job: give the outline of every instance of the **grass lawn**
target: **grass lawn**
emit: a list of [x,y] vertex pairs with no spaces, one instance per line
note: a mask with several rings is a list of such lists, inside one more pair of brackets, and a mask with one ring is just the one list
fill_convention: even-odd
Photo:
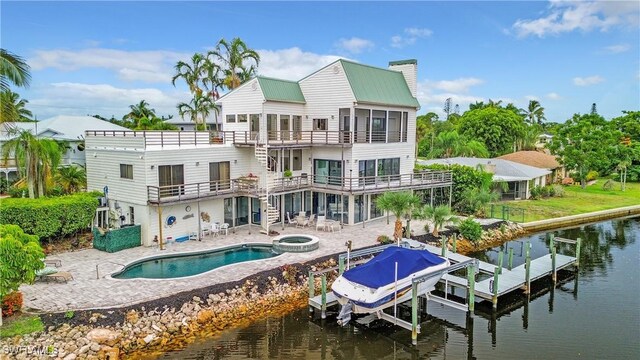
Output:
[[4,322],[2,327],[0,329],[0,338],[5,338],[12,337],[17,335],[21,335],[44,330],[44,326],[41,320],[38,316],[24,315],[15,315],[9,318],[3,319]]
[[568,186],[564,187],[565,191],[565,197],[556,197],[537,200],[525,200],[511,201],[500,203],[506,205],[516,208],[520,208],[525,210],[525,222],[578,214],[634,205],[640,205],[640,183],[627,183],[625,192],[620,191],[620,183],[615,183],[614,189],[610,191],[606,191],[602,189],[602,184],[607,180],[599,179],[596,183],[583,189],[578,185]]

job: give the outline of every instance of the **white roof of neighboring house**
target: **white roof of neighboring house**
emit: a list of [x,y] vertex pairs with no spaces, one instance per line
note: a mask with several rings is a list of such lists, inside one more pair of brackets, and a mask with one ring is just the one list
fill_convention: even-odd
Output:
[[469,157],[456,157],[452,158],[423,160],[417,160],[417,164],[424,165],[438,164],[449,165],[456,164],[476,168],[479,164],[485,168],[485,172],[489,170],[487,166],[495,165],[495,169],[493,179],[495,181],[503,181],[507,182],[516,181],[526,181],[541,177],[551,173],[551,171],[517,163],[512,161],[500,159],[477,158]]
[[[11,123],[11,126],[23,130],[28,130],[38,136],[45,136],[56,140],[77,141],[84,138],[85,130],[103,130],[126,131],[130,129],[112,123],[89,116],[76,116],[60,115],[51,118],[36,122],[25,122]],[[0,142],[15,137],[12,135],[10,136],[3,128],[0,134]]]

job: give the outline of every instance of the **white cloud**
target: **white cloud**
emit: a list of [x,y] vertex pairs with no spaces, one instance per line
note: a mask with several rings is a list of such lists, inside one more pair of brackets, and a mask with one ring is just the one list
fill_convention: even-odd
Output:
[[100,48],[91,48],[77,51],[56,49],[50,50],[36,50],[36,55],[27,60],[33,71],[54,68],[61,71],[74,71],[85,68],[102,68],[110,70],[116,73],[120,79],[127,81],[140,81],[154,83],[169,83],[174,72],[173,67],[177,61],[190,59],[191,54],[160,50],[156,51],[128,51]]
[[425,38],[430,36],[434,33],[430,29],[424,28],[417,28],[414,27],[410,28],[404,28],[404,36],[399,35],[395,35],[391,37],[391,46],[395,48],[401,48],[409,45],[413,45],[419,38]]
[[617,54],[618,53],[622,53],[627,51],[631,48],[629,44],[615,44],[617,45],[613,45],[605,47],[604,50],[609,53]]
[[562,97],[558,94],[554,92],[552,92],[547,94],[546,93],[546,98],[550,100],[560,100],[561,98]]
[[132,89],[118,88],[108,84],[91,84],[62,82],[49,84],[48,86],[36,89],[34,95],[30,101],[29,106],[34,106],[34,111],[41,118],[62,114],[75,115],[99,114],[108,117],[112,115],[120,117],[127,113],[129,105],[137,103],[144,99],[155,109],[158,115],[177,114],[176,108],[177,102],[189,102],[190,93],[176,90],[167,92],[154,88],[136,88]]
[[445,102],[448,98],[452,98],[452,108],[458,103],[461,113],[468,109],[469,104],[481,101],[487,101],[485,98],[469,94],[470,88],[481,84],[485,81],[475,78],[459,78],[461,79],[435,81],[427,80],[418,82],[417,93],[418,100],[423,110],[435,112],[443,119],[444,114],[443,107]]
[[480,79],[471,77],[469,78],[460,78],[453,80],[448,80],[432,81],[426,80],[424,84],[426,87],[447,92],[452,92],[456,93],[460,92],[467,93],[470,87],[482,84],[484,81]]
[[275,50],[258,50],[261,59],[258,71],[260,75],[268,76],[283,79],[294,80],[298,80],[335,61],[342,57],[331,55],[322,55],[309,52],[303,52],[299,47],[292,47],[294,48]]
[[605,79],[598,75],[592,75],[594,76],[584,77],[577,77],[573,78],[573,83],[577,86],[588,86],[597,84],[602,82],[606,80]]
[[543,37],[549,34],[555,35],[576,30],[588,32],[593,30],[606,31],[615,26],[625,25],[638,26],[638,7],[636,2],[600,1],[584,1],[580,2],[559,0],[551,2],[546,16],[535,19],[517,20],[512,26],[519,37],[534,36]]
[[374,47],[374,43],[372,41],[355,37],[348,39],[342,38],[337,41],[336,46],[349,52],[353,54],[357,54],[362,52],[366,50],[370,50]]

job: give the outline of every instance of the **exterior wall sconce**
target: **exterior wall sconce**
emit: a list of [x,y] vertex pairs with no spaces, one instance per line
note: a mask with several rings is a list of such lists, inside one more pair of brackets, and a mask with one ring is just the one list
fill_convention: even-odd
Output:
[[234,159],[234,164],[237,164],[238,160],[236,159]]
[[152,164],[150,168],[153,170],[155,168],[154,164],[153,166]]
[[199,162],[197,162],[196,161],[195,166],[199,166]]

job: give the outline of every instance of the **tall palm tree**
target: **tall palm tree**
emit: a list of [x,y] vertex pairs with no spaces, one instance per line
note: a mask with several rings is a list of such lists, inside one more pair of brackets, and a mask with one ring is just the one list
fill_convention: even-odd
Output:
[[61,144],[51,139],[39,139],[27,130],[20,130],[15,137],[9,140],[2,145],[2,155],[5,161],[12,155],[15,159],[20,173],[26,180],[30,198],[34,198],[45,195],[46,188],[45,181],[53,173],[53,169],[57,168],[61,160],[63,151]]
[[394,229],[394,240],[399,242],[402,237],[402,218],[406,216],[410,216],[413,211],[420,203],[420,199],[411,193],[406,191],[404,192],[387,192],[380,196],[376,200],[376,207],[383,210],[392,212],[396,218]]
[[524,110],[524,115],[528,120],[530,124],[542,124],[544,120],[546,120],[544,113],[544,109],[541,105],[539,101],[535,100],[529,100],[528,108]]
[[86,173],[84,169],[80,166],[73,166],[67,166],[59,167],[57,172],[54,178],[57,184],[61,186],[66,194],[71,194],[82,190],[86,188]]
[[432,234],[437,237],[439,235],[439,231],[448,221],[454,222],[458,219],[454,217],[450,207],[446,205],[441,205],[434,207],[429,205],[425,205],[418,213],[418,217],[431,221],[433,225],[433,229]]
[[245,81],[249,79],[255,75],[258,64],[259,66],[260,56],[256,51],[248,48],[246,44],[239,38],[234,38],[231,42],[221,39],[216,46],[216,49],[209,53],[218,59],[221,63],[224,75],[223,83],[229,89],[234,89],[238,87]]
[[203,81],[207,76],[211,65],[207,56],[196,52],[191,59],[191,63],[180,61],[174,66],[176,73],[172,78],[172,83],[175,87],[176,80],[183,79],[188,86],[191,93],[195,95],[198,94],[202,95],[204,86]]
[[19,56],[12,53],[4,49],[0,48],[0,91],[5,91],[9,90],[9,82],[19,87],[28,87],[30,83],[31,78],[29,65]]
[[524,127],[524,131],[521,137],[517,139],[517,146],[518,150],[535,150],[539,137],[542,133],[542,126],[536,124]]
[[9,90],[0,92],[0,101],[2,105],[2,111],[0,114],[0,123],[9,122],[29,122],[33,121],[33,113],[25,107],[29,100],[24,99],[20,99],[20,95]]
[[219,108],[209,96],[199,94],[195,94],[193,99],[188,103],[179,103],[177,107],[179,115],[184,119],[185,115],[186,115],[195,123],[197,128],[206,128],[206,119],[211,113],[213,110],[216,114],[219,112]]
[[461,136],[455,131],[446,131],[439,133],[434,142],[432,150],[428,153],[428,157],[433,158],[448,158],[458,156],[465,156],[488,157],[489,153],[484,143],[474,140],[467,140]]

